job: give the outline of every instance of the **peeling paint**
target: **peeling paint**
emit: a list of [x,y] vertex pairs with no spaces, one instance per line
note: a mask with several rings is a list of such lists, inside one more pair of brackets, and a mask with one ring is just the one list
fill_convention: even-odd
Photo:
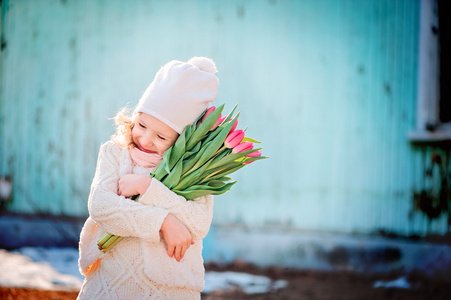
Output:
[[424,187],[420,190],[415,191],[413,195],[413,201],[415,210],[422,212],[428,217],[429,221],[436,219],[443,215],[446,215],[448,220],[448,226],[451,226],[451,152],[448,148],[442,151],[436,150],[429,152],[429,160],[424,162],[423,169],[424,183]]

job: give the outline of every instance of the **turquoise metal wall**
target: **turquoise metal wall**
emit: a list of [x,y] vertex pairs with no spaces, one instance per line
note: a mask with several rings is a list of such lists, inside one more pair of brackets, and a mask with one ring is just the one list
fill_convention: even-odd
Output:
[[264,141],[264,153],[272,158],[251,165],[235,177],[240,181],[229,194],[216,198],[214,222],[219,225],[240,224],[251,227],[275,226],[302,229],[368,233],[383,230],[404,234],[442,233],[447,231],[446,219],[442,218],[430,223],[421,213],[413,213],[413,192],[424,186],[424,151],[413,147],[405,136],[415,127],[419,8],[419,2],[406,0],[318,1],[105,1],[69,0],[53,1],[2,1],[2,33],[0,119],[0,175],[13,176],[14,198],[8,209],[16,212],[29,213],[43,212],[81,216],[87,214],[86,201],[94,172],[98,148],[113,132],[111,117],[124,105],[134,105],[161,65],[172,59],[186,60],[193,56],[205,55],[214,58],[219,69],[220,89],[217,103],[227,103],[226,111],[238,102],[242,112],[240,126],[249,126],[248,135]]

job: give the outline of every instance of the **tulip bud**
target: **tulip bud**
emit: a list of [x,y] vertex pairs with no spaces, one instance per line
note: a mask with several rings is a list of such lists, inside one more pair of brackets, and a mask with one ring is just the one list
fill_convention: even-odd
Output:
[[[229,134],[234,131],[235,131],[236,128],[238,123],[238,119],[237,118],[232,126],[231,131],[230,129]],[[229,120],[232,121],[232,119]]]
[[[253,152],[247,155],[244,156],[246,157],[260,157],[262,153],[261,152],[260,150]],[[247,165],[249,164],[253,162],[254,161],[247,161],[249,162],[245,162],[243,163]]]
[[225,140],[224,145],[228,148],[230,149],[235,147],[241,143],[245,135],[245,132],[242,130],[237,130],[230,133]]
[[216,122],[210,130],[211,131],[212,131],[217,128],[219,124],[223,122],[226,117],[222,117],[222,115],[220,115],[220,116]]
[[244,156],[246,157],[258,157],[262,155],[260,154],[262,154],[260,150],[253,152],[247,155]]
[[[214,106],[212,106],[208,108],[201,120],[202,123],[211,113],[215,111],[216,107]],[[216,122],[215,123],[210,130],[211,131],[212,131],[226,118],[221,116],[223,115],[220,115],[220,116]]]
[[201,120],[202,122],[217,108],[214,106],[212,106],[208,108]]
[[246,142],[242,143],[233,148],[232,153],[239,153],[245,151],[254,149],[253,148],[253,143],[249,142]]

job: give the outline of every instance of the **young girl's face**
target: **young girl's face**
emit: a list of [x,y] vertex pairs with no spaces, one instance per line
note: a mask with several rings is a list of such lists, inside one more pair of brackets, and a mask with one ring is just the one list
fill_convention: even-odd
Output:
[[167,125],[156,118],[145,113],[140,113],[136,118],[132,132],[132,139],[135,145],[142,151],[155,154],[162,156],[165,151],[173,145],[179,136],[177,132]]

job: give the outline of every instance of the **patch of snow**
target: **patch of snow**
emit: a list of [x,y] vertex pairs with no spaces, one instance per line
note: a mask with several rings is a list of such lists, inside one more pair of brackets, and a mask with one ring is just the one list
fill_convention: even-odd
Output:
[[30,247],[19,248],[18,252],[30,258],[36,262],[47,262],[60,273],[72,275],[79,278],[83,281],[84,276],[79,273],[78,267],[78,263],[79,253],[77,249],[73,248],[52,248]]
[[[31,247],[24,247],[12,252],[0,249],[0,286],[32,288],[48,290],[79,290],[85,277],[78,272],[78,250],[73,248],[53,248]],[[265,293],[286,287],[288,282],[282,280],[274,281],[267,277],[244,273],[232,272],[217,272],[209,271],[205,273],[205,284],[204,293],[210,293],[214,291],[221,291],[240,290],[248,294]]]
[[287,286],[287,282],[283,280],[273,281],[269,278],[265,276],[255,275],[245,273],[233,272],[216,272],[210,271],[205,273],[205,287],[203,291],[205,293],[210,293],[214,291],[227,291],[239,289],[248,294],[266,293],[270,291],[286,287]]
[[0,269],[2,270],[0,273],[0,286],[16,287],[31,288],[47,290],[62,290],[75,291],[80,289],[82,283],[81,279],[72,275],[64,274],[60,273],[47,262],[34,262],[28,257],[19,253],[10,252],[0,249]]
[[412,286],[410,284],[407,280],[405,276],[404,276],[397,279],[390,281],[376,281],[373,285],[374,288],[381,288],[379,287],[386,288],[391,288],[408,289]]

